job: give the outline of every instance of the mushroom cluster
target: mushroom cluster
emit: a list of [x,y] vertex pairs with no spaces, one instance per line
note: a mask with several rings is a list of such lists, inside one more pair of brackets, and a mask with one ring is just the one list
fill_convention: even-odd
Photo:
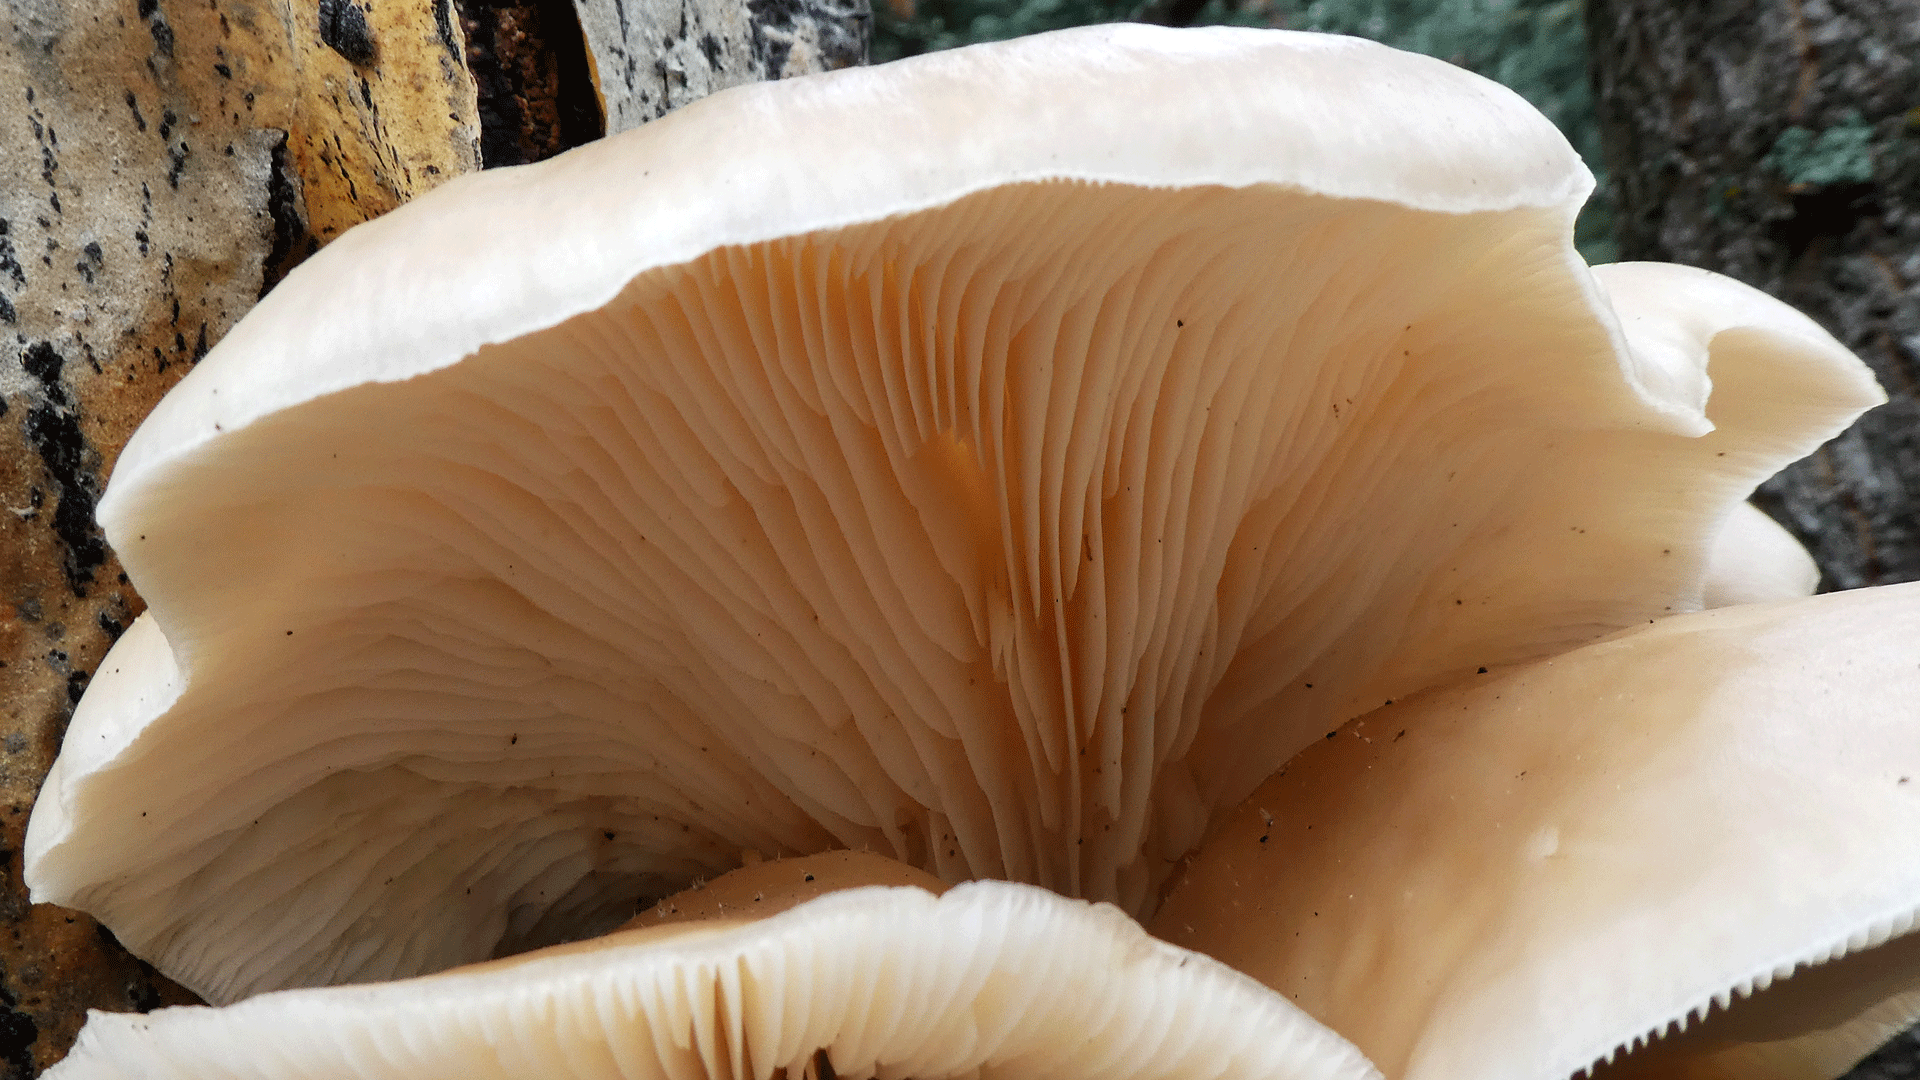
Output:
[[[1920,597],[1903,588],[1812,600],[1807,556],[1741,502],[1757,483],[1882,399],[1862,365],[1809,321],[1745,286],[1683,267],[1585,267],[1568,239],[1592,180],[1555,128],[1512,93],[1439,61],[1321,35],[1114,25],[723,92],[640,129],[541,164],[466,177],[342,237],[289,276],[165,400],[124,451],[99,514],[149,610],[115,645],[83,698],[28,830],[27,875],[36,897],[91,911],[137,954],[225,1008],[94,1020],[57,1076],[916,1076],[1566,1076],[1689,1016],[1722,1010],[1803,964],[1889,955],[1920,909],[1920,742],[1910,724]],[[1842,1019],[1847,1040],[1913,1004],[1897,972]],[[699,906],[680,890],[713,877],[706,920],[605,932]],[[843,890],[768,916],[796,874]]]

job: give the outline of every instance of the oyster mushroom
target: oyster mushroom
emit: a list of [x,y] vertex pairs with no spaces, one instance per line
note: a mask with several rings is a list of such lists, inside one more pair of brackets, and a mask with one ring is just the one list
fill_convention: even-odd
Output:
[[[545,1075],[623,1080],[854,1076],[1381,1077],[1357,1049],[1307,1015],[1340,1024],[1395,1078],[1564,1077],[1585,1070],[1607,1078],[1825,1080],[1920,1014],[1920,860],[1911,705],[1920,690],[1911,644],[1920,628],[1920,584],[1678,617],[1376,711],[1299,756],[1211,836],[1160,914],[1155,930],[1228,958],[1272,990],[1198,954],[1147,938],[1124,914],[1025,886],[980,881],[951,890],[922,871],[864,852],[759,862],[663,902],[608,937],[397,983],[276,992],[223,1008],[170,1008],[150,1017],[97,1015],[51,1080],[502,1077]],[[1615,1060],[1617,1051],[1690,1019],[1687,1030]]]
[[1709,572],[1702,598],[1705,607],[1722,607],[1745,603],[1756,603],[1813,595],[1820,581],[1820,571],[1808,553],[1790,533],[1754,505],[1744,503],[1736,507],[1717,535],[1709,559]]
[[1347,1037],[1396,1080],[1537,1080],[1572,1076],[1671,1029],[1683,1033],[1619,1060],[1605,1077],[1767,1077],[1828,1080],[1920,1017],[1920,939],[1906,937],[1920,917],[1920,583],[1675,616],[1559,655],[1403,700],[1349,723],[1263,784],[1204,845],[1150,926],[1159,937],[1209,954],[1259,979]]
[[[974,882],[935,898],[940,883],[931,879],[911,885],[850,887],[780,914],[639,925],[598,939],[402,982],[266,994],[226,1008],[171,1008],[144,1017],[96,1014],[48,1080],[201,1080],[214,1075],[255,1080],[513,1080],[564,1075],[572,1080],[709,1080],[713,1078],[1044,1077],[1132,1080],[1227,1080],[1253,1076],[1305,1080],[1378,1080],[1378,1073],[1348,1044],[1266,989],[1209,959],[1153,940],[1121,912],[1011,883]],[[758,885],[723,878],[687,899],[723,892],[749,911],[769,878],[785,878],[789,892],[810,889],[805,879],[897,881],[927,876],[880,857],[839,854],[751,867]]]
[[281,987],[411,976],[588,935],[752,850],[771,855],[869,847],[949,879],[1007,877],[1149,914],[1167,874],[1214,820],[1326,729],[1402,694],[1700,604],[1713,538],[1753,485],[1880,399],[1869,375],[1814,326],[1743,286],[1640,267],[1591,276],[1568,240],[1591,179],[1554,127],[1514,94],[1442,62],[1325,36],[1113,25],[720,93],[651,125],[538,165],[465,177],[335,242],[288,278],[162,404],[125,450],[100,510],[108,534],[150,606],[97,672],[34,814],[25,858],[35,897],[94,912],[136,953],[216,1002]]

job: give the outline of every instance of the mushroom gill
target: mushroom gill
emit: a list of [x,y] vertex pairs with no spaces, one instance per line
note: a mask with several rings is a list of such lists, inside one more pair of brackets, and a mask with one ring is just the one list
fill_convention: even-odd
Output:
[[[768,889],[778,880],[833,876],[841,889],[779,914],[666,923],[397,983],[268,993],[226,1008],[171,1008],[146,1016],[94,1015],[70,1056],[47,1074],[48,1080],[201,1080],[213,1076],[268,1080],[505,1080],[564,1075],[571,1080],[827,1080],[993,1078],[1085,1080],[1380,1080],[1352,1046],[1258,984],[1206,958],[1151,939],[1124,913],[1025,886],[990,881],[963,885],[937,898],[908,867],[872,855],[837,853],[752,867]],[[751,906],[758,890],[728,876],[711,885]]]
[[772,855],[869,847],[951,880],[1004,877],[1150,914],[1168,873],[1216,818],[1326,729],[1400,695],[1700,604],[1713,538],[1753,485],[1879,399],[1863,367],[1811,324],[1743,286],[1627,266],[1595,279],[1570,249],[1570,222],[1592,181],[1551,124],[1512,94],[1442,62],[1316,35],[1117,26],[1081,30],[718,94],[659,122],[542,164],[462,178],[332,244],[285,281],[179,387],[129,445],[100,509],[109,536],[151,607],[97,672],[31,823],[27,875],[37,897],[94,912],[135,952],[216,1002],[271,988],[404,977],[591,934],[752,849]]

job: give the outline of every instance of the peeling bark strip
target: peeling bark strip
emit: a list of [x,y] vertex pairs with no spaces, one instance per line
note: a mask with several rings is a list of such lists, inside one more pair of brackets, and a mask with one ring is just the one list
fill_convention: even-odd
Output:
[[1920,59],[1920,0],[1588,0],[1587,13],[1603,139],[1617,206],[1622,258],[1672,260],[1720,271],[1763,288],[1813,316],[1870,364],[1894,401],[1764,486],[1755,500],[1808,544],[1822,568],[1825,588],[1843,588],[1920,579]]
[[866,61],[872,12],[868,0],[574,0],[592,59],[608,133],[627,130],[717,90],[746,83],[859,65]]

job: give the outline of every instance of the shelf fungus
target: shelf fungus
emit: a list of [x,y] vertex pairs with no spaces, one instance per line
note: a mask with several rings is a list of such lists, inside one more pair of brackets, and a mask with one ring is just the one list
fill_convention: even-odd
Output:
[[[495,971],[571,971],[566,1030],[619,1014],[651,1018],[593,1050],[559,1049],[573,1075],[769,1077],[829,1050],[832,1071],[923,1080],[965,1075],[1109,1075],[1134,1022],[1065,1019],[1082,1057],[1017,1048],[998,974],[1038,963],[1076,934],[1154,979],[1189,972],[1271,1033],[1320,1030],[1280,998],[1302,965],[1331,974],[1306,1011],[1373,1056],[1389,1077],[1475,1074],[1475,1037],[1522,1062],[1502,1075],[1560,1077],[1721,996],[1910,926],[1913,823],[1898,814],[1844,816],[1866,839],[1815,842],[1912,745],[1888,712],[1912,706],[1884,625],[1908,627],[1910,591],[1686,615],[1713,602],[1780,597],[1811,587],[1802,558],[1742,509],[1754,485],[1882,398],[1861,364],[1808,320],[1712,275],[1650,264],[1588,269],[1569,243],[1592,178],[1549,122],[1511,93],[1444,63],[1361,42],[1282,32],[1103,26],[722,92],[639,129],[534,165],[465,177],[345,235],[293,273],[153,413],[120,460],[100,510],[110,538],[151,609],[115,646],[82,701],[29,829],[26,875],[37,897],[96,913],[135,952],[219,1004],[272,990],[418,977],[594,936],[740,859],[870,850],[947,883],[986,878],[934,900],[913,892],[846,892],[750,926],[633,952],[628,974],[590,974],[573,952],[411,984],[473,987]],[[1308,783],[1308,772],[1347,769],[1351,848],[1335,856],[1296,837],[1257,897],[1197,886],[1245,827],[1262,785]],[[368,1044],[429,1046],[387,1024],[408,991],[360,986],[261,997],[227,1011],[103,1022],[86,1047],[267,1020],[336,1001]],[[1218,904],[1279,910],[1246,953],[1195,940],[1273,990],[1134,935],[1121,913],[1147,921]],[[894,1031],[829,1032],[829,1016],[869,1016],[866,980],[899,961],[960,965],[913,987],[928,1032],[916,1058]],[[1593,747],[1592,766],[1501,782],[1563,785],[1520,819],[1473,815],[1485,770]],[[1211,1012],[1147,1063],[1193,1075],[1323,1075],[1230,1058]],[[1407,766],[1406,798],[1368,784],[1330,732],[1349,721]],[[849,925],[874,945],[811,979],[782,959]],[[530,1059],[515,1041],[447,1050],[462,1076]],[[1061,951],[1044,1008],[1076,1008],[1088,968]],[[1902,867],[1865,896],[1835,861],[1868,850]],[[1496,1026],[1594,1018],[1549,1053]],[[1429,949],[1396,940],[1395,905],[1418,896]],[[1335,882],[1372,899],[1331,935]],[[1580,854],[1574,897],[1531,869]],[[1790,776],[1825,740],[1872,749]],[[1453,1059],[1426,1047],[1423,1024],[1460,1020]],[[1849,646],[1767,626],[1852,626]],[[1273,827],[1320,827],[1320,804],[1300,803]],[[791,1029],[760,995],[804,994]],[[1021,931],[990,930],[985,910],[1019,909]],[[1373,995],[1392,1007],[1354,1020],[1344,1004]],[[1425,1000],[1435,982],[1482,995]]]

